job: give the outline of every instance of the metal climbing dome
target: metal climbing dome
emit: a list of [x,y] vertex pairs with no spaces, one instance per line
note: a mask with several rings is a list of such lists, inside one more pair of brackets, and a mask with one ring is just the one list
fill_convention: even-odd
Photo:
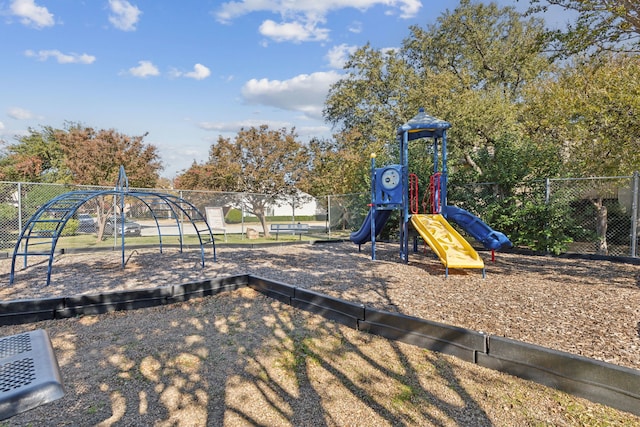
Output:
[[200,246],[201,266],[205,266],[205,245],[211,244],[213,253],[213,260],[216,261],[216,253],[215,242],[212,231],[204,215],[191,203],[179,197],[163,193],[139,191],[130,191],[127,175],[121,165],[117,184],[113,190],[85,191],[74,191],[63,194],[52,199],[38,209],[26,223],[20,233],[13,252],[9,284],[13,284],[15,277],[15,265],[18,257],[22,257],[26,269],[29,257],[48,257],[47,278],[46,285],[50,284],[51,275],[56,246],[64,228],[68,221],[73,218],[79,208],[92,199],[104,196],[114,196],[114,205],[119,206],[120,216],[115,223],[114,227],[121,227],[120,233],[114,230],[114,236],[119,234],[122,256],[122,269],[126,265],[125,254],[125,197],[137,199],[148,208],[157,228],[160,254],[163,250],[163,236],[157,212],[169,210],[176,221],[178,230],[180,253],[184,249],[183,228],[179,218],[182,216],[188,219],[197,234]]

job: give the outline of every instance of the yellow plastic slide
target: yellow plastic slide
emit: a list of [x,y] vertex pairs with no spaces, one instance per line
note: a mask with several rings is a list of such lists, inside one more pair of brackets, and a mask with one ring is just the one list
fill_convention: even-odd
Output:
[[484,263],[482,259],[475,250],[447,221],[441,214],[414,214],[411,218],[411,222],[420,235],[424,240],[438,256],[446,268],[477,268],[484,269]]

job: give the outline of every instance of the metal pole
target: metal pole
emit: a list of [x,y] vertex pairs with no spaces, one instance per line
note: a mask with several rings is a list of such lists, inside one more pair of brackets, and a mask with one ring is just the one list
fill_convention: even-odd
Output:
[[243,194],[241,206],[241,240],[244,240],[245,230],[244,226],[245,208],[245,197],[246,197],[243,192]]
[[327,197],[327,213],[325,217],[326,219],[326,228],[328,236],[332,235],[331,234],[330,226],[331,222],[330,211],[331,213],[331,209],[330,205],[331,205],[330,199],[331,201],[331,197],[329,194]]
[[[180,230],[183,230],[184,212],[181,208],[180,212],[180,216],[179,220],[180,224]],[[179,194],[180,199],[183,199],[183,191],[181,190],[180,189]],[[182,231],[180,234],[182,235]],[[182,241],[182,236],[181,239]]]
[[371,160],[371,169],[370,173],[371,179],[371,189],[370,208],[369,215],[370,221],[371,245],[371,259],[374,260],[376,259],[376,250],[375,246],[376,240],[375,215],[376,214],[375,197],[375,162],[376,154],[372,153],[370,156]]
[[640,185],[639,183],[640,179],[640,175],[638,171],[635,171],[633,175],[632,182],[632,204],[631,227],[631,250],[630,257],[637,257],[637,227],[639,218],[638,217],[638,202],[639,194],[638,194]]
[[[125,203],[124,198],[124,192],[120,196],[120,218],[121,222],[120,226],[121,230],[121,255],[122,269],[124,269],[126,264],[125,257],[125,216],[124,207]],[[114,225],[114,235],[117,234],[115,231],[116,230],[117,220]]]
[[[21,195],[22,191],[20,182],[18,182],[17,193],[18,215],[18,235],[20,235],[20,233],[23,227],[22,220],[22,199]],[[22,241],[20,250],[21,252],[25,252],[23,248],[24,248]]]
[[401,153],[402,179],[402,222],[400,230],[400,254],[401,258],[406,265],[408,263],[409,251],[408,247],[409,241],[409,222],[410,218],[409,213],[408,192],[409,184],[409,166],[408,157],[409,153],[408,146],[409,142],[407,129],[405,129],[402,135],[400,151]]
[[[547,177],[545,180],[545,206],[548,206],[550,202],[550,191],[551,193],[550,184],[550,179]],[[546,248],[546,252],[549,253],[550,252],[548,243],[547,242]],[[549,228],[549,224],[548,223],[544,225],[547,229]],[[547,239],[548,241],[548,236]]]
[[112,217],[113,225],[112,229],[113,231],[113,249],[115,250],[117,247],[117,214],[116,210],[117,202],[117,197],[114,193],[113,198],[113,203],[112,207],[113,211],[113,219]]
[[441,187],[441,202],[440,204],[443,216],[447,217],[447,209],[446,211],[448,194],[447,193],[448,178],[447,157],[446,135],[446,131],[443,131],[442,136],[442,140],[441,144],[442,150],[442,164]]
[[550,201],[550,180],[551,179],[547,178],[545,180],[545,204],[548,205]]

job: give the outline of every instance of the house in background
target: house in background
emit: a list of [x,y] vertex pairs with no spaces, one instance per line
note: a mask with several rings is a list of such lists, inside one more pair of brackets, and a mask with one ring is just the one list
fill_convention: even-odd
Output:
[[271,216],[315,216],[323,213],[322,209],[318,209],[318,204],[315,198],[307,193],[300,191],[298,191],[295,197],[283,197],[278,203],[271,206],[268,215]]

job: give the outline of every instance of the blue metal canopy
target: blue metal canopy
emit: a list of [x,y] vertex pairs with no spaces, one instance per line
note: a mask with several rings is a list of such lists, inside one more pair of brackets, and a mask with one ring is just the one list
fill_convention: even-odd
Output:
[[420,108],[418,113],[407,122],[398,128],[397,134],[400,139],[404,133],[408,133],[407,138],[409,141],[421,138],[430,137],[442,137],[445,131],[451,127],[450,123],[432,116],[424,112],[424,108]]

